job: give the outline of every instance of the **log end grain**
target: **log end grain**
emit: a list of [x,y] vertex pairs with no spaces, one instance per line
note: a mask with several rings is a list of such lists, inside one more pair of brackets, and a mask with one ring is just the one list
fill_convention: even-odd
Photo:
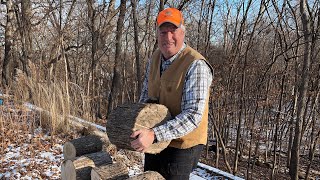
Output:
[[[114,109],[109,115],[107,119],[107,123],[106,128],[109,139],[111,143],[115,145],[120,149],[134,150],[131,146],[131,141],[135,140],[129,137],[133,132],[140,129],[148,129],[162,124],[171,119],[171,115],[167,107],[163,105],[158,104],[140,103],[133,103],[131,104],[127,104],[121,105]],[[160,152],[168,146],[170,142],[160,142],[152,145],[147,151],[147,153],[155,154]]]
[[76,178],[76,173],[75,168],[72,161],[70,160],[66,160],[62,162],[61,167],[61,179],[64,180],[75,180]]
[[74,145],[70,142],[66,142],[63,147],[63,155],[65,160],[74,160],[76,157],[76,150]]

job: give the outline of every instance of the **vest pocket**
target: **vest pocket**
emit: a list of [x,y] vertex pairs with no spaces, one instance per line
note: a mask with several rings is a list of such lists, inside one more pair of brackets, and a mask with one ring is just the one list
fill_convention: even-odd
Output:
[[175,116],[180,113],[181,102],[182,94],[181,96],[182,92],[181,88],[179,88],[179,83],[175,82],[177,81],[171,81],[163,80],[161,81],[160,98],[160,104],[163,104],[168,107],[169,110],[172,116]]

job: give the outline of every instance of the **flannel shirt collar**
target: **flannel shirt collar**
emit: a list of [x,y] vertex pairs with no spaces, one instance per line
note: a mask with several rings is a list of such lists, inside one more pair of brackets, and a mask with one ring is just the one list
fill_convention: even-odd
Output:
[[177,52],[179,53],[177,53],[172,57],[166,60],[164,58],[162,54],[161,56],[161,62],[162,64],[166,64],[169,65],[173,63],[173,62],[177,57],[186,47],[186,43],[183,43],[183,45],[179,51]]

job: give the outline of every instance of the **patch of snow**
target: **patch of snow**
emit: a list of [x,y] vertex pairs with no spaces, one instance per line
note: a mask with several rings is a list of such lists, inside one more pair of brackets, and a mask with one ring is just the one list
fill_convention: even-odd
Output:
[[11,176],[11,172],[6,172],[4,175],[5,178],[9,178]]
[[206,179],[199,176],[195,174],[191,173],[189,177],[189,180],[206,180]]
[[20,179],[24,180],[32,180],[32,178],[28,176],[25,176]]
[[5,159],[6,158],[7,159],[16,158],[20,156],[20,152],[15,153],[13,152],[10,152],[6,153]]
[[205,169],[220,175],[224,177],[225,178],[227,178],[235,180],[243,180],[245,179],[236,176],[232,174],[225,172],[221,170],[207,165],[202,163],[198,163],[198,167]]
[[130,167],[129,170],[129,175],[128,173],[129,177],[131,177],[142,173],[141,168],[137,165]]
[[54,155],[50,152],[41,152],[40,155],[41,158],[43,158],[47,159],[51,161],[55,161],[56,160]]
[[51,171],[47,171],[43,173],[48,177],[54,176],[52,175],[55,174]]

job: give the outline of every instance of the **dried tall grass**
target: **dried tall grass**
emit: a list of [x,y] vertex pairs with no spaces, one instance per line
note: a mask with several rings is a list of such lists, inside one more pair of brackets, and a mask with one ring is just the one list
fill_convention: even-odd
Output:
[[47,112],[40,114],[40,125],[45,128],[51,131],[51,133],[62,132],[67,132],[69,129],[69,118],[68,118],[70,114],[77,115],[81,114],[85,111],[84,107],[88,104],[85,99],[81,89],[77,85],[70,83],[66,83],[66,81],[60,79],[47,77],[45,78],[44,74],[46,71],[37,66],[29,62],[30,72],[28,76],[17,68],[16,83],[12,89],[16,99],[21,102],[28,102],[32,103],[41,108],[46,110]]

